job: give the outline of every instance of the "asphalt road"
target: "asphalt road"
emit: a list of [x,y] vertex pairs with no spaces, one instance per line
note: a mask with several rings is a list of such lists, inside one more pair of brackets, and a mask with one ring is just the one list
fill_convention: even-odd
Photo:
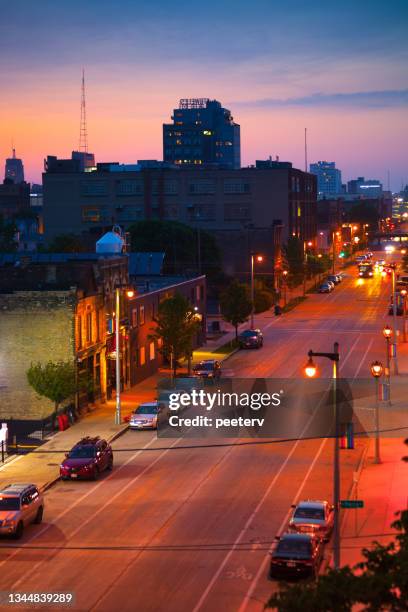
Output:
[[[268,552],[276,535],[284,529],[291,504],[300,498],[331,499],[332,441],[328,439],[236,446],[237,440],[213,440],[214,446],[200,446],[200,440],[158,440],[153,432],[128,432],[114,443],[115,455],[115,469],[96,482],[61,482],[47,492],[45,517],[42,525],[28,528],[20,544],[2,540],[0,555],[0,591],[74,592],[75,604],[69,609],[106,611],[129,610],[179,612],[260,610],[276,585],[267,580]],[[264,329],[265,345],[263,350],[240,352],[226,362],[225,373],[237,377],[301,377],[308,350],[331,351],[334,340],[340,342],[340,373],[351,378],[369,376],[369,364],[374,359],[384,359],[384,341],[380,332],[385,320],[391,281],[378,278],[358,284],[353,268],[351,275],[331,295],[311,295],[305,303],[283,317],[271,317]],[[356,450],[341,451],[342,475],[342,497],[347,495],[364,446],[364,441],[358,441]],[[330,376],[330,363],[320,359],[318,365],[322,376]]]

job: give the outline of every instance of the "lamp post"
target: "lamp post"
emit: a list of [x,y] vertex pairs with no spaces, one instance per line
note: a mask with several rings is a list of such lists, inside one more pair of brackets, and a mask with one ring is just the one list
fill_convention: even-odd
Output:
[[406,319],[407,309],[407,295],[408,293],[406,289],[401,289],[400,294],[402,295],[403,299],[403,342],[406,343],[407,341]]
[[395,332],[393,336],[393,354],[394,374],[398,375],[397,348],[397,336],[396,332],[397,328],[397,312],[396,289],[396,272],[394,267],[391,268],[392,274],[392,285],[393,307],[393,325]]
[[287,280],[288,272],[287,270],[283,270],[282,275],[283,293],[284,307],[286,306],[287,302],[287,292],[286,294],[287,288]]
[[262,255],[257,255],[253,253],[251,253],[251,305],[252,303],[251,312],[251,316],[250,320],[251,324],[251,329],[255,328],[254,327],[254,314],[255,306],[254,301],[255,297],[254,278],[254,266],[255,260],[260,263],[262,263],[264,259]]
[[389,325],[385,325],[382,332],[384,337],[386,341],[386,366],[385,373],[386,385],[388,389],[388,405],[391,405],[390,381],[390,340],[393,334],[393,329]]
[[336,341],[333,346],[333,352],[329,353],[308,351],[308,361],[305,367],[305,374],[310,378],[316,375],[317,369],[313,361],[313,357],[325,357],[333,362],[332,391],[333,389],[333,407],[335,422],[334,449],[333,476],[333,491],[334,523],[333,535],[334,569],[340,568],[340,530],[339,515],[340,493],[340,467],[339,448],[340,426],[340,418],[337,400],[337,387],[339,354],[339,345]]
[[[115,289],[115,326],[116,364],[116,399],[115,422],[116,425],[121,424],[121,399],[120,394],[121,390],[120,361],[120,298],[122,287],[118,284]],[[130,298],[134,296],[134,291],[130,289],[126,290],[126,295]]]
[[383,367],[380,361],[376,361],[372,363],[370,368],[372,376],[374,377],[376,385],[375,398],[375,457],[374,462],[377,464],[381,463],[380,454],[379,425],[379,379],[383,372]]

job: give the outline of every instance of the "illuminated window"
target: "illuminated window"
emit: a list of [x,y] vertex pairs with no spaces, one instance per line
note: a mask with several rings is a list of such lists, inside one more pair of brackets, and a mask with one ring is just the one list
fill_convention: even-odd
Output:
[[210,136],[212,135],[212,131],[208,130],[204,130],[203,133],[203,135]]
[[86,341],[89,343],[93,342],[92,341],[92,313],[90,312],[88,312],[86,316]]
[[99,207],[86,207],[82,208],[82,221],[87,222],[100,222],[101,218],[100,210]]
[[150,342],[149,349],[149,357],[150,361],[154,360],[155,358],[155,346],[154,342]]
[[137,327],[138,318],[137,315],[137,308],[133,308],[135,309],[132,309],[132,327]]
[[146,347],[140,347],[139,352],[139,363],[142,367],[144,365],[146,361],[145,348]]
[[143,325],[145,322],[145,310],[144,306],[140,306],[139,311],[139,321],[140,325]]

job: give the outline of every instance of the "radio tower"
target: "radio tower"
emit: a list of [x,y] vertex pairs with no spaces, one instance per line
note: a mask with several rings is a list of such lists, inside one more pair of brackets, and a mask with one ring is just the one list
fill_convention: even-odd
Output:
[[85,87],[85,82],[84,67],[82,73],[81,99],[81,109],[80,126],[79,147],[79,151],[88,152],[88,139],[87,135],[86,112]]

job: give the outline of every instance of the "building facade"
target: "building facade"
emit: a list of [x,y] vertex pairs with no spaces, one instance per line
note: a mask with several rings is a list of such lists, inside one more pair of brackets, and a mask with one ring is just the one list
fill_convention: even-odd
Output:
[[364,177],[358,177],[357,179],[351,180],[347,182],[348,190],[348,194],[366,197],[367,198],[380,198],[383,194],[383,185],[379,180],[375,179],[370,179],[366,180]]
[[319,161],[315,163],[310,164],[310,172],[317,176],[317,189],[319,198],[328,197],[332,197],[342,193],[342,188],[341,171],[335,167],[335,162]]
[[216,164],[225,167],[236,169],[240,167],[240,126],[234,122],[230,111],[222,107],[220,102],[206,98],[197,99],[181,99],[178,108],[173,110],[173,124],[163,124],[163,160],[180,165],[191,165]]

